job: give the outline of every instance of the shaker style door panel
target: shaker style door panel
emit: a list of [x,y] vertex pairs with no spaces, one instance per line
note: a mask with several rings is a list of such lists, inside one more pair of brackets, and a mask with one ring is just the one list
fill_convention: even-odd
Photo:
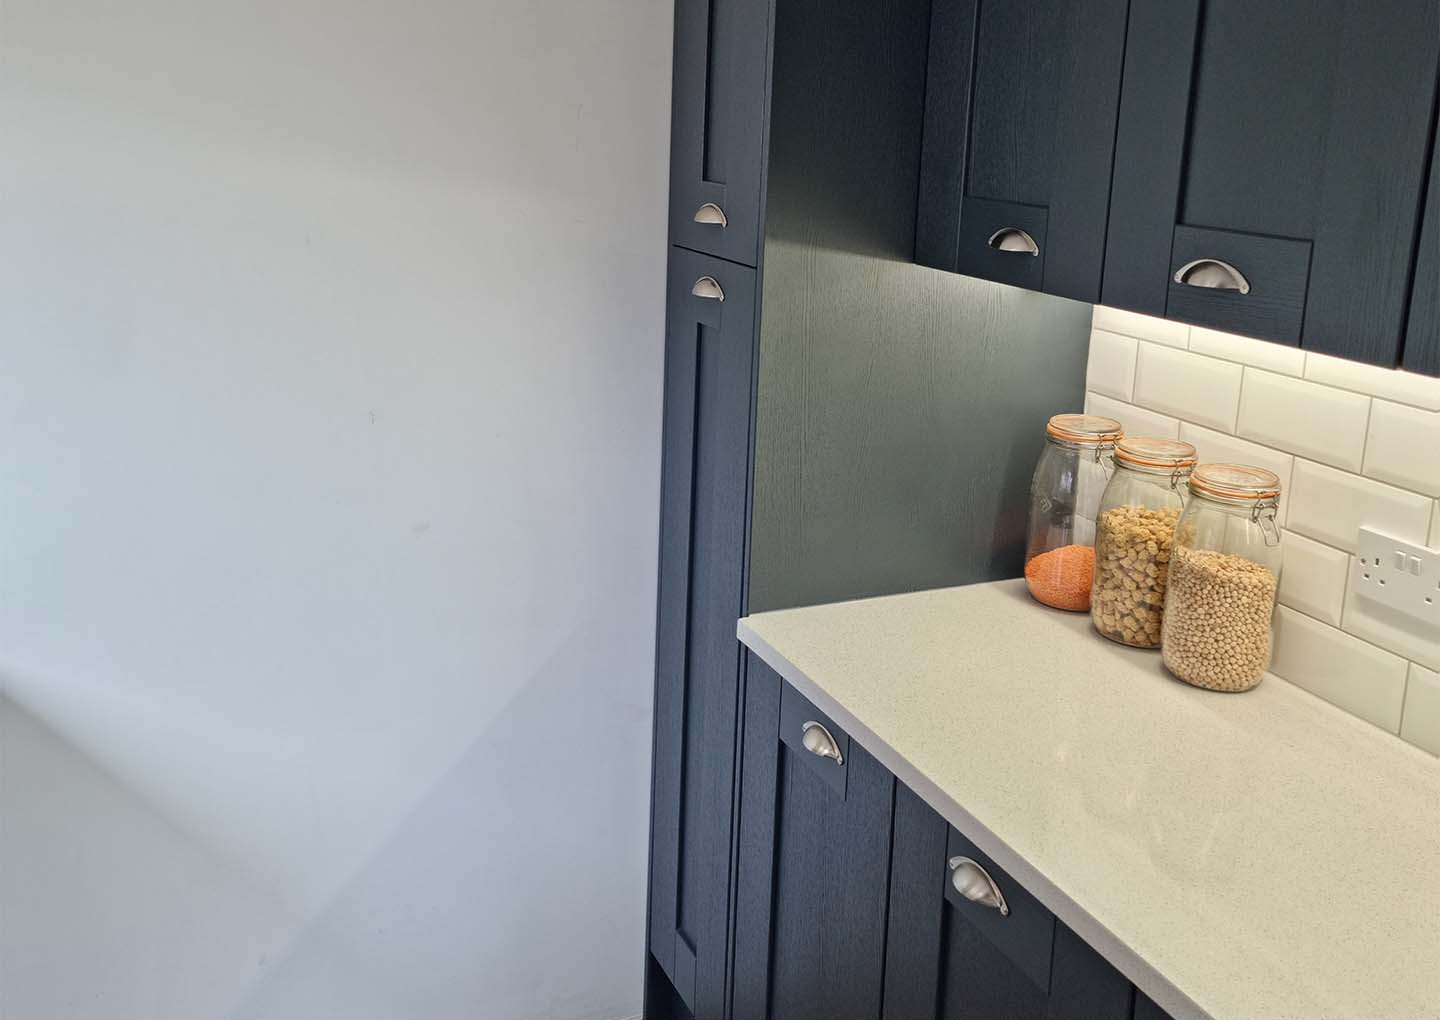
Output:
[[1407,310],[1440,53],[1440,5],[1422,0],[1132,0],[1104,270],[1103,303],[1379,364],[1397,363]]
[[897,784],[884,1020],[1131,1020],[1133,989],[1126,979],[988,858],[901,784]]
[[734,624],[742,616],[756,279],[754,271],[676,248],[671,252],[667,320],[652,814],[650,952],[698,1020],[723,1017],[725,995],[732,808],[742,655]]
[[751,266],[757,265],[771,22],[771,0],[676,0],[670,194],[670,231],[672,243]]
[[[834,744],[804,740],[803,723],[823,718],[758,659],[750,655],[746,695],[735,935],[734,1019],[739,1020],[879,1020],[884,976],[887,893],[894,779],[871,755],[828,726]],[[824,776],[824,770],[845,771],[843,790]],[[801,711],[786,711],[781,701],[798,700]],[[844,745],[839,761],[829,748]]]
[[1440,151],[1432,157],[1421,241],[1418,253],[1403,366],[1408,370],[1440,376]]
[[926,265],[1090,302],[1099,300],[1128,0],[933,0],[917,233],[916,260]]

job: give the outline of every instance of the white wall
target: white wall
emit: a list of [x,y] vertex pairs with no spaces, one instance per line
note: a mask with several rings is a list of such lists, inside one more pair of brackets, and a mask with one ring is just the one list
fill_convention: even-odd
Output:
[[7,0],[0,9],[0,1014],[8,1020],[443,1020],[447,1018],[616,1018],[640,1011],[661,377],[671,0]]

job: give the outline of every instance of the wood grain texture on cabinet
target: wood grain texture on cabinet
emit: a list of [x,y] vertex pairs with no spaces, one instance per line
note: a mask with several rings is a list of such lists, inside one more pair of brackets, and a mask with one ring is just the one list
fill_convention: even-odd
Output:
[[[1091,302],[1099,299],[1128,0],[1008,0],[1004,3],[975,0],[936,0],[933,14],[915,259],[923,264]],[[996,250],[988,241],[1006,226],[1027,230],[1041,248],[1037,256]],[[1027,218],[1031,226],[997,220],[999,226],[970,223],[974,218],[993,219],[1007,206],[1013,208],[1012,219]]]
[[946,874],[936,863],[945,860],[949,827],[946,822],[903,783],[896,783],[890,886],[890,904],[883,1014],[883,1020],[912,1020],[935,1017],[941,974],[945,905],[942,892]]
[[[758,264],[768,107],[767,92],[773,10],[773,0],[676,0],[672,104],[670,203],[670,242],[751,266]],[[726,224],[696,222],[697,211],[708,202],[723,211]]]
[[[687,1005],[699,1016],[719,1016],[726,1002],[731,828],[742,650],[735,637],[734,620],[744,612],[744,552],[747,523],[755,301],[755,271],[677,248],[672,251],[668,283],[659,593],[658,600],[649,928],[651,951]],[[724,290],[724,302],[692,295],[695,282],[708,276]]]
[[[1276,340],[1375,364],[1397,364],[1409,295],[1440,52],[1440,8],[1430,0],[1320,0],[1304,6],[1278,0],[1132,0],[1102,296],[1105,304]],[[1187,262],[1178,245],[1197,230],[1234,250],[1234,265],[1250,284],[1249,294],[1172,286],[1174,273]],[[1311,246],[1285,255],[1279,243]]]
[[881,1007],[894,779],[867,751],[852,745],[846,794],[842,799],[791,747],[775,738],[768,747],[748,742],[773,730],[768,722],[777,707],[779,676],[752,657],[746,697],[746,738],[736,923],[735,1016],[760,1020],[876,1020]]
[[[1128,981],[1067,927],[1059,923],[1035,900],[1028,909],[1042,912],[1048,921],[1041,959],[1033,959],[1033,935],[995,937],[1008,918],[980,914],[985,908],[949,896],[948,858],[959,848],[969,848],[987,869],[994,864],[913,794],[897,782],[891,873],[890,930],[886,959],[885,1020],[1131,1020],[1134,990]],[[1030,895],[996,868],[992,872],[1006,896],[1020,901]],[[983,928],[974,922],[984,915],[991,922]]]

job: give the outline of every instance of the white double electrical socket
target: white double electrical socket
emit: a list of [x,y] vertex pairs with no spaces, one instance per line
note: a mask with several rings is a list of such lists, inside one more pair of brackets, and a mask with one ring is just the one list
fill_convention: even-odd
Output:
[[1359,532],[1357,559],[1352,569],[1351,586],[1356,594],[1419,621],[1440,627],[1440,551],[1429,549],[1362,527]]

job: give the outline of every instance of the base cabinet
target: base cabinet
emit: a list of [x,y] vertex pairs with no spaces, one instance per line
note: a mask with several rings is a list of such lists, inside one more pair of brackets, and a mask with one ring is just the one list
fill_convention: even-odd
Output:
[[887,947],[887,973],[904,974],[904,985],[887,998],[886,1020],[1131,1020],[1134,992],[1128,981],[988,857],[901,784],[897,784],[892,874],[891,939]]
[[894,778],[882,767],[753,655],[748,668],[743,790],[740,822],[734,1020],[875,1020],[880,1016],[885,952],[887,892]]
[[732,1014],[734,1020],[1168,1020],[1129,981],[1025,889],[760,660],[749,654],[745,697]]

